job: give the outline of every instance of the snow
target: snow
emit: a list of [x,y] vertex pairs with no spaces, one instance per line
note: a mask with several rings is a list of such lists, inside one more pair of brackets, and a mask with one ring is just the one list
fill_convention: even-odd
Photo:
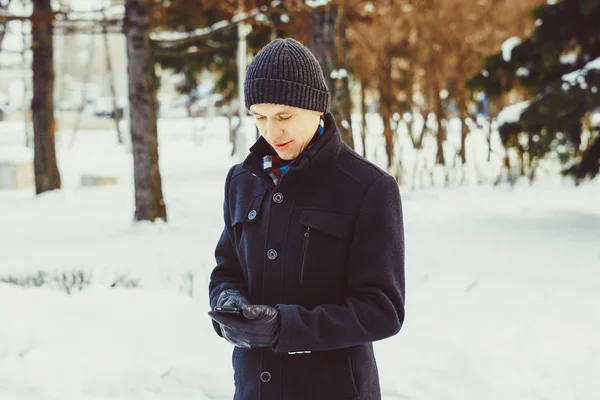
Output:
[[562,75],[562,80],[567,82],[573,85],[579,85],[582,89],[586,90],[588,87],[585,78],[588,72],[592,70],[600,69],[600,57],[599,57],[589,62],[581,69],[576,70],[570,73]]
[[177,41],[189,39],[205,35],[213,31],[210,26],[209,28],[198,28],[193,31],[189,32],[173,32],[169,31],[157,32],[151,32],[150,38],[155,41]]
[[530,105],[530,101],[525,101],[510,105],[501,110],[497,118],[497,122],[498,126],[500,126],[509,123],[515,123],[519,121],[521,115],[526,108]]
[[268,21],[268,17],[264,14],[262,13],[258,13],[255,18],[256,21],[262,23]]
[[109,19],[120,19],[124,18],[125,14],[125,7],[122,5],[114,5],[106,8],[104,14],[100,11],[100,7],[87,10],[75,9],[69,12],[66,16],[66,20],[75,20],[98,21],[103,20],[105,17]]
[[[211,26],[211,30],[213,31],[225,28],[229,26],[231,22],[227,21],[219,21]],[[246,15],[243,16],[246,17]]]
[[584,68],[584,69],[589,70],[596,69],[600,69],[600,56],[592,61],[588,62]]
[[374,12],[375,8],[375,7],[372,2],[367,2],[364,6],[364,12],[368,14]]
[[247,14],[243,12],[236,14],[231,20],[231,22],[235,24],[248,18],[248,14]]
[[[114,131],[81,131],[73,148],[69,150],[70,132],[57,132],[57,153],[65,189],[35,197],[32,190],[0,190],[0,240],[2,251],[0,278],[33,276],[43,270],[49,277],[80,272],[91,282],[82,290],[67,296],[58,280],[42,288],[26,288],[0,283],[0,398],[10,400],[101,400],[232,399],[231,345],[215,335],[207,315],[207,282],[214,263],[213,248],[222,229],[223,180],[231,163],[226,120],[159,120],[160,163],[169,223],[133,224],[132,155],[117,145]],[[600,182],[590,182],[578,187],[550,177],[532,186],[520,185],[510,190],[486,185],[413,191],[402,185],[406,237],[407,319],[398,336],[375,343],[384,400],[566,399],[591,400],[597,398],[597,378],[600,374],[600,315],[597,311],[600,280],[600,211],[589,199],[600,197]],[[116,186],[80,188],[79,176],[86,171],[118,175]],[[22,141],[21,123],[0,122],[2,146],[19,147]],[[381,140],[382,120],[370,113],[367,145],[374,151]],[[449,139],[453,144],[461,130],[457,119],[449,123]],[[137,282],[137,288],[109,287],[118,279]],[[482,137],[476,130],[469,137],[469,153]],[[425,149],[436,149],[434,139],[425,142]],[[401,129],[399,143],[406,146],[405,132]],[[426,122],[415,119],[416,130]],[[424,150],[422,163],[432,155]],[[195,123],[203,129],[194,134]]]
[[511,62],[512,52],[515,47],[520,44],[521,40],[517,37],[511,37],[504,42],[501,47],[502,51],[502,55],[505,62]]
[[31,150],[24,147],[25,140],[25,136],[23,132],[24,128],[24,123],[21,121],[6,121],[4,122],[0,122],[0,164],[5,163],[14,163],[33,162],[33,153]]
[[342,79],[348,76],[347,70],[345,69],[333,69],[330,74],[330,77],[333,79]]
[[573,53],[568,53],[570,54],[565,54],[560,56],[560,63],[565,64],[574,64],[577,60],[578,57],[577,54]]
[[327,5],[328,4],[332,1],[330,0],[305,0],[305,4],[310,7],[315,8]]
[[516,76],[521,77],[525,77],[529,76],[530,72],[528,68],[522,67],[520,67],[516,72]]

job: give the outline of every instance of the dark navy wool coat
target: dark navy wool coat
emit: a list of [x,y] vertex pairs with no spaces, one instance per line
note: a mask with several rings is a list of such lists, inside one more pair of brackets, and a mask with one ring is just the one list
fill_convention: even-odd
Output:
[[[381,398],[378,373],[372,342],[398,334],[404,319],[404,295],[405,291],[403,219],[398,185],[392,177],[358,155],[343,143],[332,116],[326,113],[324,135],[285,173],[277,186],[261,169],[261,158],[272,150],[262,137],[255,144],[246,160],[230,170],[226,178],[224,209],[225,228],[215,250],[217,265],[212,273],[209,287],[211,308],[215,306],[220,291],[231,288],[239,289],[248,295],[251,303],[276,306],[280,313],[281,332],[274,348],[233,349],[235,400],[326,400],[349,399],[377,400]],[[215,324],[216,332],[221,335],[219,325]]]

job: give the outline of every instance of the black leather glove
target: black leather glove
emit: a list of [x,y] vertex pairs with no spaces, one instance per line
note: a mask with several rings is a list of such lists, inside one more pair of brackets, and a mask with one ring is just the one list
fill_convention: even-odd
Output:
[[[231,289],[227,289],[220,293],[216,303],[216,307],[226,307],[243,309],[248,303],[248,299],[241,293],[237,290]],[[250,345],[237,337],[235,333],[222,324],[219,324],[222,336],[231,343],[239,347],[250,348]]]
[[217,300],[216,307],[231,307],[243,309],[249,302],[246,296],[237,290],[231,289],[227,289],[222,291],[219,296]]
[[247,305],[243,307],[243,316],[237,316],[222,314],[212,311],[209,314],[213,320],[220,324],[223,336],[234,345],[245,348],[262,347],[272,346],[277,342],[280,327],[279,314],[278,310],[273,307],[265,305]]

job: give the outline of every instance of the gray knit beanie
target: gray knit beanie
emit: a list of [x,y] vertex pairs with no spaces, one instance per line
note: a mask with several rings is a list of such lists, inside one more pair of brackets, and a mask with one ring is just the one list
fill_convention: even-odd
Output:
[[330,103],[330,93],[325,82],[323,72],[316,58],[311,51],[294,39],[275,39],[259,51],[248,67],[244,85],[245,103],[248,109],[255,104],[281,104],[325,113],[329,111]]

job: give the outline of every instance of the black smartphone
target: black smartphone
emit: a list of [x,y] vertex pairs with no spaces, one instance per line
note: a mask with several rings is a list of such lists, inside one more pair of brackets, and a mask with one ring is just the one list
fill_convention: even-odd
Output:
[[240,308],[234,307],[216,307],[215,306],[214,311],[218,313],[234,315],[243,315],[242,311]]

